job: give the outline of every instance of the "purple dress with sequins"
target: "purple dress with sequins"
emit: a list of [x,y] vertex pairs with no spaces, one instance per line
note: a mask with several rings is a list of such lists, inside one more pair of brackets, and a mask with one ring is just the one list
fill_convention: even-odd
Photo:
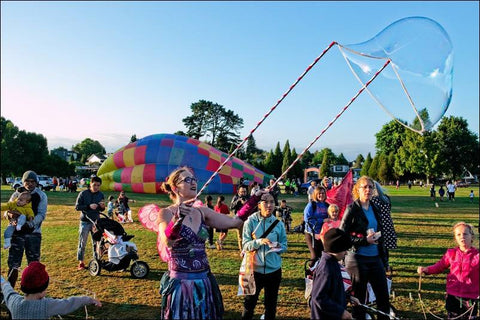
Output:
[[211,273],[205,249],[205,242],[208,237],[208,231],[203,219],[197,234],[190,227],[183,225],[180,232],[180,238],[174,243],[170,249],[170,256],[168,262],[169,271],[165,272],[162,278],[160,288],[160,293],[162,296],[162,319],[221,319],[224,311],[223,302],[219,288],[214,276]]

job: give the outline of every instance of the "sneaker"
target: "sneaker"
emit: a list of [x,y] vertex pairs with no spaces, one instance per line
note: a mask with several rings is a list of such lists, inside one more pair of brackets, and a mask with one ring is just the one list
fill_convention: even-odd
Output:
[[84,263],[82,262],[80,262],[77,268],[77,270],[85,270],[86,268]]
[[208,245],[208,248],[213,249],[217,248],[216,247],[216,245],[215,244],[212,244]]

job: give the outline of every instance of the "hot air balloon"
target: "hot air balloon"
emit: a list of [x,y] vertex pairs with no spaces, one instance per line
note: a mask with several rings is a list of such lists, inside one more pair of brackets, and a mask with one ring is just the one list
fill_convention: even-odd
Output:
[[[154,134],[138,140],[123,147],[107,158],[98,170],[97,175],[102,178],[102,191],[126,191],[138,193],[148,193],[153,194],[162,193],[161,186],[170,172],[180,166],[187,166],[193,169],[196,176],[199,180],[198,184],[200,189],[228,156],[223,152],[218,150],[206,143],[189,137],[170,134]],[[205,193],[226,194],[236,193],[236,187],[240,182],[241,178],[267,186],[272,177],[238,158],[232,157],[224,166],[205,189]]]

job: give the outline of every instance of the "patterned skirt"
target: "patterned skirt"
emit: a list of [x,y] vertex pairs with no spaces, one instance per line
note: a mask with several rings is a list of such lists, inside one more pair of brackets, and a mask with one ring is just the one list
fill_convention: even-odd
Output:
[[209,271],[193,273],[186,273],[171,271],[166,271],[163,276],[160,283],[161,305],[162,319],[222,319],[224,311],[223,301],[219,287],[213,274]]

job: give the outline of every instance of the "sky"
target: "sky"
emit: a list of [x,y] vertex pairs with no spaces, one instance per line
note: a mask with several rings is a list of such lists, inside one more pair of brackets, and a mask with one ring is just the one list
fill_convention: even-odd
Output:
[[[347,45],[367,41],[396,20],[412,16],[428,17],[439,23],[449,35],[454,49],[453,97],[445,115],[466,118],[470,130],[478,134],[479,116],[479,3],[475,1],[451,1],[293,2],[286,1],[252,2],[72,2],[15,2],[1,1],[1,115],[15,124],[19,129],[42,134],[47,138],[49,149],[64,147],[68,149],[87,138],[97,140],[111,153],[128,144],[133,134],[139,139],[152,134],[186,131],[181,119],[191,115],[190,105],[200,100],[216,102],[239,115],[245,121],[240,135],[243,139],[332,41]],[[349,70],[338,49],[334,47],[319,61],[257,129],[253,135],[259,148],[266,150],[274,149],[278,141],[283,149],[286,140],[299,154],[321,133],[361,87]],[[359,154],[375,153],[375,134],[392,119],[365,93],[360,95],[342,115],[310,148],[311,152],[327,147],[351,161]]]

